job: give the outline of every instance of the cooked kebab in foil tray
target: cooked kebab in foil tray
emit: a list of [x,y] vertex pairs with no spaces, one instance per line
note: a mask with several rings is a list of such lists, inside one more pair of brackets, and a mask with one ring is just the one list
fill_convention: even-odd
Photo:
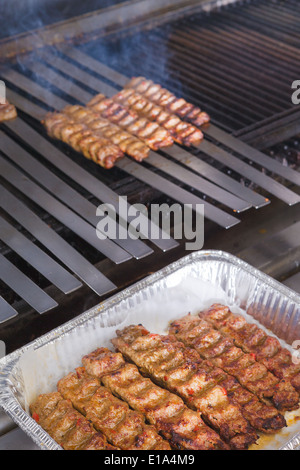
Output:
[[300,365],[293,344],[299,334],[300,302],[299,296],[240,260],[226,253],[201,250],[186,257],[124,291],[0,361],[0,406],[43,448],[73,450],[210,450],[294,449],[300,446],[300,413],[299,404],[300,382]]
[[131,80],[123,90],[110,98],[100,94],[96,95],[86,106],[67,106],[59,112],[48,113],[43,121],[44,126],[51,137],[62,141],[87,158],[106,169],[112,168],[118,160],[126,154],[135,160],[140,162],[148,157],[150,150],[159,150],[177,143],[186,146],[198,145],[204,137],[200,127],[209,121],[209,116],[198,108],[182,99],[177,98],[172,93],[149,80],[139,77]]
[[12,120],[16,118],[17,116],[17,111],[14,105],[8,102],[3,103],[5,104],[0,104],[0,123],[6,121]]

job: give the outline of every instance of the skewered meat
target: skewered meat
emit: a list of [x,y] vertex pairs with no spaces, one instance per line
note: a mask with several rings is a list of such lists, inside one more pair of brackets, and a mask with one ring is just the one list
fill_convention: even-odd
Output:
[[[286,422],[282,414],[274,407],[261,402],[254,394],[250,392],[244,387],[242,387],[236,378],[225,372],[222,378],[219,382],[226,390],[228,398],[235,403],[241,406],[243,414],[253,427],[259,431],[270,434],[275,432],[286,426]],[[202,342],[201,337],[202,327],[203,323],[198,316],[188,315],[173,322],[170,329],[170,334],[174,335],[180,341],[187,347],[193,348],[198,351],[202,357],[206,357],[205,351],[203,354],[203,348],[205,348],[205,337]],[[202,364],[210,366],[211,362],[207,360],[203,360]]]
[[[267,370],[263,364],[257,362],[252,354],[246,354],[239,348],[235,346],[233,340],[219,331],[213,328],[211,324],[199,317],[199,321],[194,329],[194,342],[193,346],[204,359],[209,359],[216,365],[235,377],[239,381],[241,385],[254,394],[261,400],[268,404],[273,404],[278,409],[284,411],[298,408],[298,395],[294,388],[284,380],[280,380]],[[170,332],[174,331],[174,328],[178,328],[178,320],[172,326]]]
[[230,336],[238,347],[242,348],[244,352],[254,354],[257,361],[265,365],[267,369],[271,371],[274,375],[280,379],[284,379],[289,382],[297,391],[300,395],[300,365],[292,363],[292,355],[287,349],[283,348],[278,340],[274,337],[269,335],[262,329],[253,323],[248,323],[245,318],[239,315],[234,315],[227,306],[216,304],[206,311],[201,313],[201,317],[212,323],[215,328]]
[[15,119],[17,116],[17,111],[14,105],[11,104],[7,102],[4,104],[0,104],[0,122],[2,122]]
[[96,430],[102,432],[106,437],[110,443],[123,450],[170,450],[169,444],[158,434],[153,426],[146,425],[144,416],[140,413],[136,411],[130,410],[128,404],[113,396],[111,392],[100,384],[100,380],[88,375],[84,368],[78,368],[75,373],[70,373],[58,382],[58,390],[65,399],[69,399],[74,407],[88,419],[92,423]]
[[65,450],[117,450],[117,448],[109,444],[103,434],[96,431],[87,419],[77,411],[73,407],[69,400],[65,400],[58,391],[53,393],[40,395],[30,407],[30,411],[32,416],[51,437]]
[[116,395],[128,403],[131,408],[145,414],[146,418],[165,439],[169,440],[171,446],[177,449],[195,450],[216,449],[228,449],[227,445],[221,440],[217,433],[205,424],[198,413],[186,407],[181,398],[156,385],[149,379],[142,376],[135,365],[126,363],[121,354],[112,352],[105,348],[100,348],[81,359],[87,372],[91,375],[100,378],[102,383]]
[[133,110],[118,103],[114,99],[114,97],[108,98],[101,94],[97,94],[87,105],[87,107],[96,111],[104,118],[126,130],[128,132],[143,141],[153,150],[171,146],[174,142],[170,132],[160,125],[141,116]]
[[140,139],[136,137],[129,132],[123,129],[117,125],[102,117],[101,117],[100,113],[96,112],[91,108],[75,105],[71,106],[68,106],[63,109],[63,113],[73,120],[77,123],[85,125],[90,130],[97,136],[106,138],[119,147],[125,153],[132,157],[137,161],[141,161],[148,157],[150,150],[146,144]]
[[195,350],[185,348],[183,344],[173,338],[156,334],[150,334],[142,325],[134,326],[125,327],[123,331],[117,331],[117,338],[111,340],[117,351],[121,352],[126,358],[134,363],[140,370],[144,374],[161,386],[180,396],[188,406],[200,412],[204,420],[219,433],[222,438],[234,449],[244,450],[257,441],[258,435],[244,417],[239,406],[230,400],[225,389],[220,383],[224,378],[224,372],[216,367],[207,367]]
[[84,124],[78,123],[62,113],[50,113],[45,117],[44,124],[49,135],[70,145],[75,150],[82,153],[86,158],[91,159],[96,163],[105,168],[108,169],[113,167],[116,161],[124,156],[122,150],[108,139],[95,133],[87,128]]
[[[87,105],[98,111],[113,122],[117,122],[120,126],[124,125],[129,132],[137,132],[137,123],[147,122],[152,121],[161,127],[171,135],[173,140],[180,144],[188,146],[199,144],[203,138],[202,132],[191,124],[184,122],[177,116],[165,110],[160,106],[152,103],[142,96],[131,89],[124,89],[109,99],[100,94],[93,98]],[[140,119],[137,118],[139,115]]]
[[126,84],[125,88],[133,89],[152,102],[157,104],[177,115],[182,119],[187,121],[199,127],[204,124],[210,121],[210,118],[208,114],[204,112],[199,108],[190,103],[186,102],[183,98],[178,98],[172,93],[166,89],[162,88],[159,84],[155,84],[152,80],[148,80],[143,77],[134,77]]
[[188,146],[197,145],[203,140],[203,135],[201,131],[193,125],[183,121],[175,114],[171,113],[161,106],[150,101],[143,96],[132,89],[125,89],[117,93],[113,98],[114,100],[130,108],[148,119],[156,122],[169,131],[176,142]]

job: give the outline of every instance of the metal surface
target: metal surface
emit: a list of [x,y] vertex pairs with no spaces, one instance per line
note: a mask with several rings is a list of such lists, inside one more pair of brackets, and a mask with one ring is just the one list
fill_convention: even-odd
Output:
[[[246,203],[241,198],[227,192],[213,184],[210,183],[201,178],[191,174],[181,167],[179,167],[153,152],[151,152],[147,160],[148,163],[187,184],[192,186],[216,200],[226,205],[235,211],[240,212],[248,209],[252,206]],[[58,87],[80,102],[85,103],[91,99],[93,95],[84,91],[65,78],[41,64],[30,61],[28,67],[32,72],[36,73],[51,83],[55,83],[57,88]],[[96,79],[100,87],[99,91],[108,95],[115,93],[116,89],[112,88],[107,91],[107,85]],[[65,63],[62,70],[67,70],[70,74],[69,64]],[[210,166],[213,179],[215,173],[220,174]],[[234,184],[230,188],[227,184],[228,191],[233,192]],[[78,80],[77,70],[73,76]],[[167,148],[164,153],[171,154]],[[90,77],[87,77],[88,83],[90,84]],[[222,180],[226,179],[226,175]]]
[[193,7],[197,10],[202,7],[204,11],[209,11],[222,5],[226,5],[235,2],[236,0],[153,0],[132,0],[127,1],[122,4],[105,9],[98,10],[90,13],[38,29],[14,36],[13,39],[8,38],[0,43],[3,52],[2,57],[7,58],[14,57],[19,54],[30,51],[48,44],[58,44],[69,40],[80,41],[87,40],[92,37],[102,36],[113,29],[118,29],[139,23],[154,21],[161,23],[167,21],[172,17],[181,15],[188,11],[193,11]]
[[[117,200],[118,196],[100,181],[64,155],[60,150],[56,149],[54,154],[54,146],[43,138],[39,133],[29,126],[21,119],[4,124],[29,145],[34,142],[34,148],[62,171],[88,190],[99,199],[113,205],[118,209]],[[240,198],[251,203],[254,207],[259,208],[269,203],[266,198],[239,183],[225,174],[197,158],[175,144],[174,146],[167,151],[171,157],[189,167],[211,181],[213,181],[221,187],[234,194],[238,194]],[[8,89],[7,95],[13,103],[17,103],[18,107],[25,112],[31,109],[32,115],[42,120],[44,116],[44,111],[38,106],[34,105],[24,98]],[[161,240],[162,236],[158,241],[152,240],[152,242],[164,250],[170,249],[176,245],[175,241]]]
[[37,451],[41,449],[34,443],[30,437],[19,428],[15,428],[0,438],[0,451],[13,451],[15,450],[20,451],[24,450],[29,451]]
[[[205,134],[209,135],[249,160],[252,160],[271,171],[298,185],[300,182],[300,174],[289,168],[285,167],[278,162],[225,132],[213,125],[211,125],[204,129]],[[296,194],[271,178],[250,166],[244,162],[230,154],[221,148],[221,162],[239,172],[245,177],[259,185],[272,194],[280,198],[289,204],[294,204],[300,202],[300,197]],[[98,73],[110,80],[116,82],[118,86],[123,86],[128,82],[128,78],[83,53],[77,48],[68,49],[64,46],[58,49],[69,57],[81,64]],[[72,73],[77,80],[81,78],[92,87],[102,93],[110,96],[118,90],[109,86],[99,79],[84,72],[73,65],[66,62],[61,58],[52,55],[54,62],[54,66],[62,71]],[[86,96],[86,92],[82,89],[82,95],[79,88],[74,89],[74,85],[69,81],[52,70],[36,65],[31,61],[28,66],[32,71],[36,71],[45,79],[51,77],[55,78],[56,85],[60,87],[69,94],[84,104],[84,96],[90,100],[92,95]],[[220,161],[219,156],[219,149],[206,141],[199,144],[199,149],[205,153]],[[250,207],[239,208],[229,205],[237,211],[245,210]],[[165,149],[166,154],[172,155],[172,150]],[[230,204],[228,198],[223,198],[223,202]],[[213,171],[210,176],[214,178],[214,174],[218,171]],[[256,204],[255,207],[260,207],[265,204],[261,203],[261,206]],[[217,192],[214,190],[215,197],[217,200]],[[235,186],[230,187],[232,192]],[[205,184],[202,192],[205,192]],[[210,195],[209,190],[206,194]],[[177,146],[173,147],[177,150]],[[170,175],[170,167],[168,172]],[[150,157],[149,161],[152,162]]]
[[[46,189],[53,195],[96,228],[99,220],[96,216],[96,206],[87,200],[44,166],[10,138],[0,131],[0,149],[15,163],[32,178]],[[124,240],[117,238],[113,242],[138,259],[148,255],[153,251],[143,244],[140,240],[134,241],[129,238]],[[116,223],[117,234],[120,228],[118,223]],[[113,251],[115,245],[110,244]],[[101,233],[105,236],[108,236],[103,232]],[[108,215],[108,220],[112,220]],[[109,258],[113,259],[110,254]]]
[[214,124],[229,132],[239,131],[252,124],[262,122],[267,118],[279,115],[284,111],[296,109],[291,100],[291,85],[298,75],[299,37],[294,26],[299,19],[300,11],[298,2],[287,0],[283,2],[274,2],[267,0],[252,0],[248,2],[238,2],[234,5],[219,9],[207,15],[199,10],[174,21],[170,20],[164,27],[153,25],[141,32],[129,31],[133,34],[115,34],[107,39],[95,41],[84,48],[93,58],[104,62],[118,73],[135,76],[142,74],[173,90],[177,94],[205,109],[213,118]]
[[262,149],[270,147],[291,138],[300,133],[300,115],[299,106],[294,106],[296,107],[275,115],[260,122],[258,127],[257,123],[249,126],[241,130],[234,133],[234,135],[246,142],[251,141],[251,145],[258,149]]
[[[102,182],[69,158],[30,126],[26,124],[23,120],[18,119],[12,122],[7,122],[5,125],[30,145],[34,145],[34,149],[37,151],[52,164],[81,186],[87,190],[101,201],[114,206],[117,214],[121,216],[119,206],[118,195]],[[44,117],[44,110],[38,106],[34,105],[27,100],[19,95],[8,90],[8,95],[17,104],[19,108],[27,112],[31,110],[31,114],[37,118],[40,114],[40,120]],[[159,235],[159,239],[151,239],[151,242],[162,250],[167,251],[177,246],[177,242],[171,238],[164,238],[161,230],[158,230]],[[138,240],[135,247],[135,254],[138,258],[151,253],[151,248],[144,245]],[[153,222],[149,221],[149,229],[145,233],[141,227],[141,234],[148,239]],[[127,213],[130,205],[127,204]],[[140,216],[144,221],[144,215]],[[147,224],[143,223],[143,227]]]
[[2,70],[1,71],[1,75],[4,80],[15,84],[23,90],[32,95],[43,103],[57,110],[62,109],[66,104],[65,100],[61,98],[44,87],[40,85],[35,83],[30,79],[11,68]]
[[66,294],[71,293],[82,285],[79,281],[43,251],[35,245],[4,219],[0,216],[0,239],[22,258],[25,260],[54,285],[59,289]]
[[110,281],[69,244],[44,222],[24,204],[8,191],[4,188],[0,186],[0,206],[8,213],[52,253],[94,291],[101,296],[116,289],[116,286]]
[[[109,95],[115,92],[116,88],[112,87],[93,75],[80,69],[80,65],[89,66],[90,71],[99,73],[106,78],[117,80],[119,85],[127,82],[127,77],[99,63],[85,54],[73,49],[70,53],[64,49],[64,53],[79,63],[77,67],[47,50],[38,54],[42,61],[47,60],[47,64],[36,61],[25,61],[22,65],[35,74],[29,79],[15,70],[4,71],[4,76],[12,83],[18,83],[18,87],[29,93],[47,106],[59,109],[67,103],[65,99],[56,95],[55,89],[42,87],[35,81],[41,78],[50,84],[55,83],[55,88],[64,92],[73,99],[82,103],[94,95],[84,89],[85,84]],[[253,206],[259,208],[269,204],[270,200],[249,189],[199,158],[175,146],[164,151],[167,156],[184,165],[178,165],[170,160],[151,152],[147,164],[212,198],[237,212],[242,212]],[[95,227],[97,223],[93,206],[73,190],[60,181],[39,163],[35,168],[35,160],[26,155],[22,148],[5,136],[2,140],[2,150],[14,160],[16,149],[23,159],[17,161],[21,168],[63,202]],[[156,174],[154,184],[151,180],[151,171],[126,159],[116,165],[128,173],[182,203],[191,204],[204,204],[206,217],[223,227],[230,228],[237,224],[239,220],[214,206],[185,189],[176,188],[173,182],[167,180]],[[286,187],[225,150],[204,139],[199,146],[200,151],[232,169],[290,205],[298,203],[300,199],[298,195]],[[43,155],[45,154],[45,144],[50,149],[51,145],[22,120],[18,119],[14,122],[8,123],[7,127],[27,142]],[[214,138],[220,136],[220,142],[240,153],[241,157],[246,156],[251,161],[252,156],[258,161],[260,153],[212,125]],[[20,104],[24,111],[39,120],[43,117],[44,110],[12,91],[13,102]],[[123,248],[133,256],[138,258],[146,256],[152,252],[146,245],[115,240]],[[282,172],[297,183],[299,174],[289,169]],[[273,168],[273,159],[261,154],[266,167]],[[54,70],[48,60],[48,54],[54,58],[54,67],[60,71],[59,73]],[[56,168],[61,169],[61,159],[56,155]],[[275,169],[280,173],[283,166],[275,161]],[[66,78],[66,72],[70,73],[69,64],[73,75]],[[81,87],[74,83],[74,78],[80,83]],[[47,158],[53,164],[53,157]],[[53,156],[54,146],[50,151]]]
[[244,201],[233,194],[210,182],[199,176],[192,173],[181,166],[177,165],[154,152],[150,151],[147,163],[175,178],[180,182],[182,182],[203,193],[218,202],[221,203],[237,212],[242,212],[251,208],[251,204]]
[[239,195],[244,201],[248,201],[252,206],[258,209],[270,203],[270,201],[266,198],[240,183],[222,172],[217,170],[212,166],[199,158],[195,157],[190,153],[175,145],[171,148],[169,148],[167,152],[169,156],[189,167],[209,180],[213,181],[221,187],[234,194]]
[[[299,186],[300,184],[300,173],[295,171],[288,167],[283,166],[283,165],[247,144],[237,139],[213,125],[211,125],[206,129],[204,129],[205,134],[206,134],[213,138],[217,141],[222,143],[246,158],[255,162],[269,170],[273,173],[275,173],[293,183]],[[295,135],[296,133],[292,134]]]
[[[105,77],[115,84],[122,88],[128,83],[128,77],[122,73],[115,70],[105,64],[82,51],[78,48],[67,46],[66,44],[57,46],[55,48],[65,56],[73,60],[75,63],[80,64],[88,69],[97,73],[100,77]],[[92,76],[88,82],[91,87],[98,91],[104,81],[99,78]],[[70,75],[76,76],[76,69],[74,65],[70,71]],[[64,63],[61,58],[59,61],[55,62],[55,65],[60,67]],[[113,95],[116,91],[113,86],[111,89]]]
[[[206,217],[224,227],[228,228],[240,222],[237,218],[217,208],[215,208],[210,204],[200,198],[195,196],[191,196],[191,200],[185,197],[181,198],[180,194],[187,195],[190,193],[184,190],[179,191],[180,188],[177,187],[167,180],[152,173],[141,165],[136,165],[133,161],[131,165],[127,164],[127,158],[122,161],[117,163],[116,166],[122,169],[132,175],[158,189],[165,194],[170,194],[167,188],[171,186],[174,186],[176,196],[175,199],[183,203],[189,203],[204,204]],[[35,88],[39,87],[39,95],[40,99],[47,103],[46,99],[43,95],[43,89],[28,80],[26,82],[26,91],[31,90],[31,93],[35,94]],[[186,183],[192,185],[193,180],[197,178],[197,185],[199,185],[199,180],[192,172],[188,177],[183,178]],[[37,117],[33,112],[35,107],[28,106],[27,111],[31,111],[32,116]],[[179,166],[176,173],[180,175],[181,168]],[[176,171],[176,165],[172,164],[172,169]],[[21,88],[23,88],[23,83],[20,84]],[[60,105],[62,101],[66,104],[63,100],[60,99]],[[56,96],[54,100],[56,104]],[[16,104],[18,104],[18,100],[16,100]],[[152,179],[148,178],[152,175]],[[135,168],[134,173],[132,168]]]
[[[48,109],[60,109],[68,102],[85,102],[93,95],[92,91],[101,91],[109,96],[126,83],[131,70],[140,64],[139,56],[145,50],[150,51],[143,66],[143,73],[153,69],[153,78],[160,75],[163,69],[167,71],[161,82],[176,92],[178,85],[177,77],[179,72],[183,95],[190,94],[196,104],[203,95],[208,111],[218,103],[227,111],[224,116],[229,124],[247,108],[244,125],[249,120],[249,131],[252,119],[266,121],[265,109],[269,104],[269,113],[279,116],[286,103],[285,99],[288,95],[281,92],[281,82],[279,58],[283,61],[289,78],[296,68],[293,62],[297,48],[294,27],[290,37],[284,33],[285,25],[278,24],[278,12],[273,12],[264,0],[213,12],[209,17],[201,13],[231,2],[175,2],[133,2],[137,9],[133,21],[127,21],[132,2],[101,12],[99,31],[106,17],[108,28],[102,28],[101,36],[109,38],[101,42],[93,55],[93,46],[98,46],[91,36],[82,38],[89,46],[82,49],[66,46],[64,33],[73,25],[73,38],[78,32],[77,19],[49,28],[56,31],[56,49],[35,42],[39,49],[37,53],[23,59],[19,57],[15,67],[3,70],[3,75],[14,88],[24,90],[20,94],[9,89],[8,96],[28,114],[40,121]],[[136,164],[128,159],[119,164],[119,168],[168,196],[182,203],[204,204],[207,218],[222,227],[233,227],[239,223],[238,219],[215,206],[215,202],[240,213],[252,207],[263,208],[271,201],[259,193],[260,189],[283,201],[289,205],[298,204],[300,197],[294,190],[276,179],[273,174],[283,177],[289,183],[299,184],[299,174],[246,144],[215,125],[211,125],[206,132],[217,144],[205,140],[193,154],[176,146],[163,152],[166,158],[152,152],[145,166]],[[89,191],[94,186],[94,193],[100,194],[95,188],[99,180],[83,170],[40,134],[37,126],[30,127],[23,118],[6,125],[10,137],[2,135],[2,148],[14,163],[16,151],[23,157],[17,160],[20,169],[95,228],[96,223],[93,205],[78,193],[72,186],[64,185],[57,175],[46,169],[41,162],[34,168],[35,157],[30,159],[19,142],[19,137],[60,171]],[[132,244],[118,243],[136,259],[154,252],[145,244]],[[256,77],[268,57],[273,75],[268,91],[263,83],[258,91],[260,80]],[[105,53],[105,42],[116,42],[113,55],[119,55],[120,60],[111,68],[111,57]],[[237,113],[232,108],[238,85],[246,71],[248,76],[240,100],[235,101]],[[99,15],[81,17],[83,29],[88,25],[94,33]],[[284,18],[288,22],[291,0],[278,9],[284,11]],[[109,202],[110,190],[103,184],[102,201]],[[281,124],[293,122],[292,113],[286,113]],[[286,54],[282,58],[277,49],[279,38]],[[201,77],[198,81],[199,58],[202,54],[205,59],[201,66]],[[222,88],[221,81],[226,75],[230,84]],[[213,121],[218,124],[218,107],[212,115]],[[113,13],[125,12],[125,18],[113,17]],[[161,44],[160,55],[153,54],[157,44]],[[122,64],[125,56],[131,57],[126,68]],[[131,32],[133,40],[126,34],[121,38],[121,30]],[[236,60],[237,50],[240,50],[240,69]],[[172,51],[165,63],[167,48]],[[272,94],[278,85],[279,91],[277,95]],[[272,131],[272,125],[267,123],[268,131]],[[166,23],[166,28],[154,27]],[[147,24],[152,26],[149,30],[143,27]],[[177,183],[186,185],[176,189]],[[264,37],[264,30],[271,34]],[[120,41],[123,47],[117,51]],[[220,170],[220,164],[228,168]],[[89,183],[83,184],[86,176]],[[258,29],[252,29],[257,22]],[[252,56],[251,46],[256,55]],[[249,62],[252,57],[252,70]],[[223,17],[229,22],[224,24]],[[16,136],[17,142],[11,140]]]
[[[197,146],[203,152],[239,172],[244,176],[277,197],[289,204],[294,204],[300,202],[300,196],[261,172],[253,168],[245,162],[224,150],[217,147],[205,140]],[[274,172],[282,175],[289,180],[299,185],[300,179],[299,173],[284,167],[269,157],[254,149],[213,125],[204,128],[204,132],[230,148],[240,153],[241,156],[257,162],[263,167],[265,167]],[[70,49],[61,46],[60,50],[67,56],[96,72],[108,79],[116,81],[118,85],[123,86],[128,82],[129,78],[109,68],[101,63],[83,53],[76,48]],[[94,77],[91,80],[91,86],[100,86],[99,79],[93,85]],[[98,88],[98,92],[102,92],[102,88]],[[164,152],[168,153],[168,149]]]
[[18,312],[7,302],[0,296],[0,323],[7,321],[13,318],[18,315]]
[[[47,48],[36,53],[35,56],[22,60],[23,65],[38,76],[41,77],[51,84],[55,83],[62,90],[68,95],[74,98],[79,103],[84,104],[91,100],[94,95],[89,91],[85,90],[83,87],[76,84],[71,79],[75,79],[82,84],[88,85],[88,87],[100,92],[100,91],[107,96],[113,96],[116,92],[116,88],[97,77],[85,71],[68,61],[59,54],[59,49]],[[121,74],[120,74],[115,74],[119,80]],[[105,66],[105,70],[110,69]],[[64,72],[64,76],[59,72]]]
[[[235,188],[235,195],[239,194],[239,198],[230,194],[198,177],[192,176],[183,169],[175,165],[152,152],[146,162],[164,171],[168,174],[176,177],[183,181],[204,193],[221,202],[238,212],[249,209],[252,206],[244,203],[254,198],[256,207],[260,207],[266,204],[265,199],[248,190],[217,170],[210,166],[200,162],[196,163],[197,159],[190,156],[191,163],[184,160],[184,155],[185,151],[174,145],[173,149],[164,149],[165,153],[172,156],[177,150],[177,161],[186,162],[186,166],[192,168],[197,167],[199,175],[201,174],[204,166],[206,171],[204,176],[209,179],[217,182],[221,181],[220,187],[232,193],[233,193]],[[87,92],[48,67],[31,60],[27,65],[30,70],[52,83],[83,104],[89,101],[94,95]],[[86,73],[56,56],[54,59],[55,68],[59,67],[61,71],[67,71],[68,74],[73,73],[73,78],[79,79],[98,89],[102,93],[108,96],[112,95],[118,90],[109,86],[102,81]],[[112,70],[104,66],[104,70],[108,73],[110,79],[115,75]],[[116,77],[120,82],[121,76],[117,73]],[[244,193],[248,198],[243,199]],[[43,59],[43,53],[39,56]],[[187,151],[185,155],[190,155]]]
[[[152,172],[127,158],[126,158],[118,163],[118,167],[125,170],[125,171],[139,179],[164,193],[182,204],[192,204],[195,211],[197,211],[197,205],[200,206],[204,205],[205,217],[215,222],[224,228],[229,228],[241,222],[238,219],[223,211],[186,190],[167,180],[157,174],[154,177]],[[198,212],[202,215],[202,210]]]
[[300,251],[300,246],[299,242],[300,238],[300,221],[297,222],[278,232],[269,236],[262,242],[255,244],[240,252],[239,256],[245,261],[252,264],[259,269],[268,274],[272,269],[272,275],[277,278],[283,277],[288,272],[292,272],[299,267]]
[[[162,195],[184,203],[205,203],[207,217],[205,247],[223,249],[235,254],[280,280],[295,291],[299,292],[299,212],[297,190],[288,183],[299,185],[299,174],[289,168],[287,158],[290,141],[273,150],[273,159],[259,152],[299,133],[299,106],[292,106],[290,84],[298,77],[299,33],[297,26],[300,14],[299,1],[275,2],[267,0],[235,1],[233,7],[217,8],[231,2],[216,0],[205,2],[169,2],[172,8],[163,10],[163,2],[133,2],[144,7],[133,14],[131,1],[120,9],[116,8],[79,18],[1,41],[1,60],[35,49],[32,64],[18,55],[18,74],[11,78],[13,88],[7,90],[8,99],[26,114],[5,125],[8,135],[24,142],[30,154],[38,156],[71,180],[72,187],[77,184],[99,200],[118,206],[118,194],[46,139],[30,119],[30,114],[40,121],[53,103],[60,107],[64,98],[85,103],[93,91],[102,91],[109,96],[125,84],[130,76],[142,73],[208,111],[214,123],[207,131],[217,130],[217,134],[207,137],[206,141],[216,139],[220,150],[226,150],[228,160],[214,156],[216,149],[211,153],[213,162],[198,147],[196,156],[176,145],[167,151],[166,156],[261,210],[240,213],[241,221],[178,185],[157,173],[153,167],[144,167],[126,158],[120,164],[124,171],[149,187],[157,189]],[[87,306],[95,305],[101,296],[139,279],[178,258],[182,250],[170,250],[178,245],[174,240],[150,240],[159,249],[140,263],[135,258],[114,267],[106,258],[95,266],[87,260],[77,244],[78,251],[52,228],[26,205],[27,196],[11,185],[10,192],[0,185],[0,207],[93,291],[83,288],[64,298],[55,318],[54,309],[41,317],[22,306],[19,313],[0,297],[0,321],[4,340],[15,337],[6,343],[14,349],[84,311]],[[0,438],[0,449],[39,448],[22,430],[17,428]],[[259,180],[264,195],[260,194],[250,180],[244,186],[242,166],[240,177],[236,173],[236,161],[253,169],[273,174],[271,178]],[[299,338],[299,323],[295,322],[296,314],[286,318],[275,308],[273,325],[282,319],[281,329],[292,338]],[[271,202],[265,196],[264,182],[278,177],[282,187],[271,185]],[[30,83],[41,84],[43,88],[29,94],[16,92],[23,81],[28,90],[32,90]],[[66,47],[65,40],[78,39],[77,44],[86,43],[86,48]],[[262,290],[261,303],[270,301],[274,296],[264,297]],[[297,154],[298,146],[296,136],[291,146]],[[47,41],[57,45],[56,49],[44,47]],[[296,438],[287,448],[295,448],[299,442]],[[230,163],[230,171],[222,167],[224,161]],[[199,11],[209,12],[217,6],[216,12],[208,15]],[[273,318],[266,308],[266,320]],[[233,277],[226,276],[225,282],[232,282]],[[280,198],[285,185],[284,197],[277,200],[276,193]],[[217,222],[217,227],[209,223],[209,219]],[[31,76],[27,72],[32,69],[37,73]],[[291,163],[295,169],[298,156]],[[222,227],[232,228],[223,232]],[[279,158],[284,164],[275,161]]]

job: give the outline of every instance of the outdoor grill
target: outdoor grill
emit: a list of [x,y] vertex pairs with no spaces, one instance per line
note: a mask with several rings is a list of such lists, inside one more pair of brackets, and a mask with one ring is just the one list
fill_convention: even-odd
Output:
[[[0,125],[0,337],[9,353],[80,314],[108,297],[187,254],[184,239],[169,238],[147,236],[138,240],[99,240],[96,236],[97,218],[96,209],[99,204],[111,204],[117,208],[118,196],[126,196],[128,205],[140,203],[150,208],[152,204],[204,204],[204,249],[223,250],[239,257],[300,293],[299,255],[300,251],[299,185],[300,181],[300,107],[292,102],[292,83],[299,78],[300,22],[300,4],[295,0],[142,1],[86,2],[70,8],[62,2],[36,1],[27,4],[27,16],[22,10],[14,16],[5,5],[0,43],[0,79],[5,82],[8,100],[18,108],[18,118]],[[211,117],[211,124],[203,127],[205,140],[191,150],[177,145],[151,154],[145,162],[138,163],[125,156],[112,170],[106,170],[87,160],[64,144],[49,138],[41,122],[48,111],[58,111],[68,104],[86,104],[97,92],[110,96],[123,88],[130,77],[143,75],[205,110]],[[4,415],[0,427],[0,446],[32,446]]]

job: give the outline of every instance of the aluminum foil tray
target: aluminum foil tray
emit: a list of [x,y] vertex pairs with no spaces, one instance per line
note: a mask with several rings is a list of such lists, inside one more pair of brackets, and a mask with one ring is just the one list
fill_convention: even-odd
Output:
[[[19,427],[25,431],[42,450],[57,450],[62,448],[29,416],[28,405],[41,393],[48,393],[56,390],[57,381],[80,365],[82,356],[101,346],[112,348],[110,341],[115,335],[116,327],[121,328],[132,323],[141,323],[154,333],[165,333],[170,322],[188,313],[194,313],[218,301],[231,307],[234,312],[242,313],[248,320],[257,322],[271,334],[276,335],[284,346],[295,352],[292,347],[293,341],[300,340],[300,296],[234,256],[220,251],[199,251],[185,257],[108,299],[67,323],[8,355],[0,361],[0,405]],[[286,413],[288,426],[273,436],[261,437],[254,449],[262,449],[294,450],[300,447],[300,411]]]

